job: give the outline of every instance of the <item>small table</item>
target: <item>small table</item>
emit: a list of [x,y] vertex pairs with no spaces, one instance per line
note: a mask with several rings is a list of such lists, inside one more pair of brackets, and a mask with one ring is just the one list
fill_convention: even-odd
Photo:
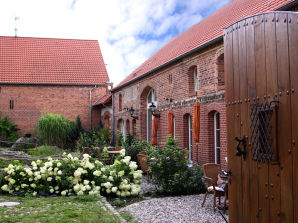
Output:
[[120,155],[120,151],[107,151],[107,153],[111,156],[112,164],[114,162],[115,158],[115,156]]
[[108,154],[115,155],[119,155],[120,153],[120,151],[107,151]]

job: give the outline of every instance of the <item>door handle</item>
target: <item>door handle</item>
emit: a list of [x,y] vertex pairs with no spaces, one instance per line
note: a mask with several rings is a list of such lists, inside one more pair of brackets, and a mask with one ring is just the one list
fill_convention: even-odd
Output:
[[[246,142],[247,138],[247,136],[243,136],[242,139],[240,139],[237,137],[235,137],[235,140],[238,142],[237,147],[237,151],[235,155],[237,156],[241,156],[242,155],[245,160],[247,152],[246,148],[247,144]],[[240,147],[242,143],[243,149],[240,148]]]

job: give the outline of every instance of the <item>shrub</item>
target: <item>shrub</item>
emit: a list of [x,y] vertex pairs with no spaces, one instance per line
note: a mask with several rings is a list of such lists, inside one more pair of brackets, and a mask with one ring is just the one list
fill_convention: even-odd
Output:
[[51,146],[43,145],[44,146],[40,146],[33,149],[31,149],[27,151],[29,155],[39,158],[40,157],[45,157],[50,156],[57,155],[61,154],[61,149],[55,146]]
[[[12,121],[8,115],[7,115],[2,118],[2,114],[0,111],[0,140],[4,141],[8,140],[7,141],[13,142],[18,138],[17,131],[20,129],[18,129],[16,124]],[[0,145],[5,146],[7,146],[8,145],[0,142]]]
[[140,141],[132,137],[129,142],[131,143],[127,143],[127,139],[125,145],[126,152],[126,155],[131,156],[131,159],[134,161],[138,162],[137,158],[137,154],[140,152],[148,150],[149,147],[151,147],[151,145],[147,143],[147,141],[146,140]]
[[117,133],[117,137],[116,146],[123,146],[124,144],[124,138],[122,132],[118,130]]
[[44,144],[46,144],[60,147],[61,148],[71,148],[74,144],[75,139],[76,135],[76,123],[73,121],[68,119],[62,115],[49,113],[44,115],[38,120],[37,125],[38,136]]
[[170,195],[179,195],[196,193],[200,193],[204,192],[205,185],[202,181],[202,176],[203,176],[201,168],[198,166],[191,168],[187,167],[188,161],[185,157],[181,148],[177,146],[177,142],[170,136],[168,136],[164,148],[148,148],[148,155],[149,162],[148,162],[150,170],[153,176],[153,183],[157,185],[160,193]]
[[62,160],[52,160],[50,157],[48,161],[37,160],[32,162],[32,167],[26,167],[21,164],[11,164],[6,167],[2,176],[0,179],[0,192],[4,193],[25,195],[30,194],[34,196],[37,195],[51,195],[55,194],[64,196],[73,194],[80,195],[88,194],[91,195],[100,193],[107,195],[121,196],[122,197],[139,195],[140,190],[140,186],[142,174],[141,171],[137,170],[136,162],[130,161],[130,157],[125,156],[125,151],[124,149],[115,161],[113,165],[109,166],[105,166],[97,160],[91,159],[88,154],[84,154],[84,159],[73,158],[70,154]]
[[[82,151],[82,148],[85,147],[93,148],[98,147],[102,148],[111,144],[111,131],[107,129],[99,127],[89,131],[81,132],[79,138],[79,139],[77,142],[76,148],[80,151]],[[96,155],[96,151],[94,151],[95,156]]]

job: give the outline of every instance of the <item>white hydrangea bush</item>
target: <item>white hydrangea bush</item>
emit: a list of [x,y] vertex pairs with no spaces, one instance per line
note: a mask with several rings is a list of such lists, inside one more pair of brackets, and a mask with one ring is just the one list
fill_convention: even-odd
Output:
[[102,162],[92,159],[88,154],[84,154],[84,158],[80,160],[69,153],[66,158],[59,160],[53,160],[50,158],[46,161],[37,160],[32,162],[30,167],[25,167],[19,163],[11,164],[3,170],[4,172],[0,180],[0,192],[4,193],[26,195],[26,194],[39,195],[59,195],[63,196],[88,194],[91,195],[99,194],[108,195],[116,195],[120,197],[135,196],[139,194],[142,175],[142,171],[137,169],[138,167],[136,162],[130,160],[130,156],[125,156],[125,150],[122,150],[120,157],[119,155],[112,166],[105,166]]

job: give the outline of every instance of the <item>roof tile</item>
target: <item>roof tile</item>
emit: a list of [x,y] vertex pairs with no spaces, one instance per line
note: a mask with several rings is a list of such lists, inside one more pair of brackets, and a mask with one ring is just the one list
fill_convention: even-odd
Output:
[[260,13],[275,10],[295,0],[273,0],[269,1],[265,0],[233,0],[233,1],[192,27],[175,37],[166,44],[123,80],[116,88],[118,88],[122,85],[149,72],[178,57],[206,43],[223,35],[223,29],[243,18]]
[[109,79],[99,45],[97,40],[56,39],[46,38],[18,37],[14,37],[0,36],[0,83],[43,84],[57,84],[80,85],[89,85],[102,84],[108,82]]

